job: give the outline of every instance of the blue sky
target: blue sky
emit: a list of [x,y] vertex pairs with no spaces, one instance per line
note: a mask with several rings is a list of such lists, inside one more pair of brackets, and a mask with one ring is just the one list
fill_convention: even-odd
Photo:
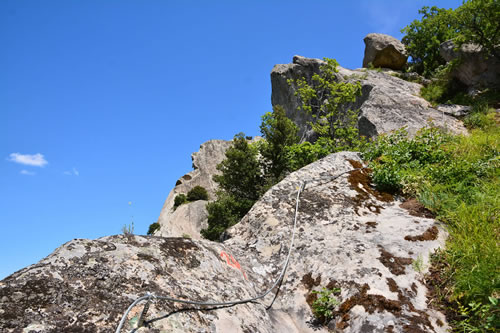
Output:
[[456,8],[462,1],[369,0],[361,1],[154,1],[100,0],[48,1],[2,0],[0,4],[0,189],[0,279],[43,258],[65,242],[75,238],[95,238],[120,233],[123,226],[134,221],[136,234],[145,234],[149,225],[157,220],[164,201],[178,178],[191,170],[190,154],[198,149],[200,144],[211,139],[230,139],[240,131],[250,135],[259,135],[260,116],[271,109],[270,72],[274,64],[291,62],[293,55],[336,58],[343,67],[356,68],[362,65],[365,35],[372,32],[386,33],[401,39],[400,29],[418,17],[418,9],[425,5]]

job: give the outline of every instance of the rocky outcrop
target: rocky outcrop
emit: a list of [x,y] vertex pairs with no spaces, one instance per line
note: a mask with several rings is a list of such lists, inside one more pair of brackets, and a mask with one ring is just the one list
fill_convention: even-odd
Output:
[[[443,315],[428,308],[426,290],[420,279],[426,271],[430,253],[444,244],[446,233],[437,222],[428,216],[414,216],[423,210],[414,203],[403,203],[389,195],[373,189],[357,153],[344,152],[331,155],[291,174],[272,188],[261,198],[240,223],[229,230],[230,239],[222,244],[201,240],[135,236],[111,236],[92,241],[79,239],[66,243],[45,259],[10,276],[0,282],[0,331],[5,332],[111,332],[116,328],[121,316],[132,301],[147,292],[183,299],[209,301],[230,301],[252,297],[268,289],[279,275],[290,245],[298,187],[306,180],[306,186],[300,196],[295,243],[286,275],[273,304],[273,292],[257,302],[217,308],[192,306],[154,299],[145,316],[145,326],[135,332],[279,332],[287,333],[336,331],[343,332],[446,332],[447,325]],[[334,308],[335,318],[324,326],[313,317],[310,306],[316,297],[313,291],[324,287],[341,289],[336,296],[339,304]],[[140,304],[132,309],[123,331],[129,332],[134,329],[144,307]]]
[[456,46],[454,45],[453,41],[449,40],[441,44],[440,49],[441,56],[448,62],[456,59],[460,60],[457,65],[452,69],[451,76],[455,78],[465,85],[473,89],[481,89],[491,87],[500,88],[500,60],[493,56],[489,56],[482,50],[481,46],[473,44],[465,44],[461,46],[459,50],[455,50]]
[[[403,80],[382,71],[362,69],[350,70],[338,66],[339,72],[337,76],[337,80],[360,81],[362,85],[362,94],[353,105],[346,106],[354,109],[359,108],[360,112],[358,123],[360,134],[370,138],[374,137],[380,134],[387,133],[406,126],[411,135],[431,122],[435,125],[457,134],[467,132],[461,122],[451,116],[437,110],[428,102],[420,96],[421,85]],[[285,108],[287,116],[295,122],[299,128],[299,132],[305,140],[314,139],[314,135],[307,122],[312,120],[311,116],[299,110],[300,100],[294,95],[297,86],[288,84],[288,80],[303,77],[309,80],[314,73],[318,72],[322,61],[318,59],[306,59],[295,55],[292,64],[276,65],[271,72],[272,96],[272,105],[281,105]]]
[[363,67],[368,68],[370,63],[373,67],[386,68],[397,70],[401,70],[406,64],[408,56],[407,56],[405,47],[400,41],[389,35],[377,33],[370,33],[364,38],[365,46],[365,50],[363,62]]
[[163,206],[158,221],[161,227],[154,235],[169,237],[179,237],[188,235],[196,239],[200,238],[200,230],[207,227],[207,212],[205,208],[207,201],[198,201],[184,204],[174,210],[174,199],[179,194],[186,194],[196,186],[202,186],[208,191],[210,201],[215,199],[215,193],[218,185],[213,181],[213,175],[217,174],[216,166],[225,158],[225,152],[231,145],[233,141],[215,140],[211,140],[202,144],[199,151],[191,155],[194,170],[181,177],[177,182],[175,186],[169,194]]

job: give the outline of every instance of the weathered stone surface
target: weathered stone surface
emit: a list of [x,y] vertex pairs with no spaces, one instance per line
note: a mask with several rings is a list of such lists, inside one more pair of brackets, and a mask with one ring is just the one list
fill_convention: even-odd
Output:
[[461,60],[456,67],[452,70],[451,75],[467,86],[474,89],[481,89],[491,87],[500,88],[500,60],[492,56],[487,56],[485,52],[483,52],[481,46],[473,44],[463,44],[459,50],[455,50],[454,42],[450,40],[441,44],[440,49],[441,56],[447,61],[451,61],[458,58]]
[[[422,85],[406,81],[384,72],[364,69],[350,70],[338,66],[339,72],[337,76],[338,80],[360,81],[362,85],[362,94],[353,105],[345,106],[360,110],[360,115],[358,119],[358,126],[361,135],[371,138],[406,126],[410,134],[415,134],[418,130],[431,122],[435,125],[457,134],[463,134],[467,133],[462,123],[453,117],[436,110],[433,106],[419,95]],[[309,78],[319,70],[319,66],[303,65],[312,63],[320,65],[323,61],[316,59],[306,60],[295,55],[293,64],[283,65],[276,65],[271,72],[272,94],[272,105],[281,105],[285,108],[287,116],[295,122],[299,128],[301,134],[305,140],[314,140],[314,135],[308,124],[312,117],[297,109],[300,103],[294,93],[297,87],[288,85],[287,80],[302,77]]]
[[388,68],[398,70],[402,69],[406,64],[408,56],[407,56],[405,47],[400,41],[389,35],[377,33],[370,33],[364,38],[365,46],[365,50],[363,62],[363,67],[367,68],[370,63],[375,67]]
[[[340,304],[335,310],[336,317],[328,326],[342,332],[446,332],[447,326],[443,315],[427,308],[426,288],[419,279],[426,270],[430,252],[444,244],[446,234],[434,219],[417,216],[419,209],[408,211],[389,195],[375,191],[371,186],[365,170],[353,170],[363,165],[357,153],[344,152],[331,155],[291,174],[264,195],[238,225],[228,231],[232,237],[223,244],[203,240],[134,236],[111,236],[92,241],[80,239],[66,243],[45,259],[10,276],[0,282],[0,332],[13,332],[110,332],[114,331],[123,313],[132,301],[147,292],[190,300],[225,301],[252,297],[268,289],[279,275],[288,250],[292,229],[297,188],[304,180],[308,181],[300,199],[295,248],[279,294],[270,310],[264,309],[274,300],[271,293],[261,301],[216,309],[202,308],[157,300],[152,303],[146,317],[146,326],[136,332],[276,332],[280,333],[329,332],[314,319],[309,305],[316,297],[310,292],[326,286],[342,288],[337,298]],[[132,331],[143,308],[140,304],[129,315],[124,332]],[[329,177],[349,171],[334,180]],[[421,264],[412,264],[417,259]]]
[[202,144],[199,151],[192,154],[193,168],[194,170],[181,177],[177,182],[176,185],[169,194],[163,206],[158,221],[161,227],[154,235],[168,237],[180,237],[185,233],[196,239],[200,238],[199,231],[207,226],[207,212],[205,208],[206,201],[196,202],[182,205],[176,210],[173,209],[175,196],[179,194],[187,194],[190,190],[196,186],[202,186],[208,191],[210,201],[215,199],[215,193],[218,185],[213,181],[213,175],[217,174],[216,166],[225,158],[225,152],[231,145],[233,141],[217,140],[211,140]]

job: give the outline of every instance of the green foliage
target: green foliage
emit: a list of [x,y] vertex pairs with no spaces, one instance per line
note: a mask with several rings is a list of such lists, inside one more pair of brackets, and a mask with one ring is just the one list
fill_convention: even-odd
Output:
[[296,144],[286,147],[287,161],[289,170],[294,171],[299,169],[319,159],[324,157],[338,150],[334,143],[330,138],[320,137],[314,144],[309,142],[304,142],[300,144]]
[[462,332],[480,333],[485,332],[498,332],[500,329],[500,315],[499,298],[489,297],[487,302],[471,302],[466,306],[459,304],[459,313],[464,319],[456,322],[456,329]]
[[160,229],[160,224],[157,222],[152,223],[149,227],[148,232],[147,230],[147,235],[153,235],[154,233],[155,232]]
[[339,294],[341,290],[338,288],[330,289],[324,288],[320,291],[312,291],[312,293],[317,294],[318,298],[313,302],[312,307],[313,314],[320,319],[325,323],[329,322],[334,317],[334,313],[335,307],[339,305],[340,303],[335,296]]
[[232,196],[222,191],[217,193],[217,200],[213,202],[208,203],[206,207],[208,212],[208,227],[201,230],[201,235],[205,238],[215,241],[220,241],[220,237],[227,228],[238,223],[242,216],[250,209],[253,204],[253,201],[238,201]]
[[474,104],[471,111],[463,120],[464,125],[469,129],[484,128],[490,125],[493,125],[494,121],[491,120],[488,114],[489,109],[487,103],[483,101],[479,101]]
[[208,200],[208,195],[207,191],[204,187],[200,186],[196,186],[190,190],[187,194],[187,198],[186,196],[187,201],[191,202],[199,200]]
[[419,12],[422,16],[421,20],[415,20],[400,31],[406,35],[402,38],[402,42],[405,46],[409,56],[411,57],[409,64],[409,70],[414,71],[426,77],[432,76],[438,68],[446,63],[439,53],[439,48],[440,44],[456,36],[455,19],[455,12],[451,9],[446,9],[435,7],[424,6]]
[[480,45],[492,56],[500,59],[500,2],[497,0],[470,0],[463,3],[456,11],[456,19],[459,33],[456,41],[458,45],[464,43],[471,42]]
[[265,140],[259,143],[259,151],[264,161],[264,169],[265,175],[269,178],[268,183],[276,183],[284,177],[288,169],[287,147],[292,146],[300,141],[297,135],[298,129],[291,119],[286,117],[285,110],[280,106],[275,106],[272,113],[268,112],[262,117],[262,122],[260,126],[260,130],[262,135]]
[[179,206],[187,202],[187,198],[185,194],[178,194],[174,199],[174,210]]
[[300,99],[301,103],[300,109],[310,114],[314,120],[310,124],[313,130],[321,137],[326,137],[332,140],[339,149],[346,150],[357,145],[359,139],[357,125],[358,110],[347,109],[346,106],[350,103],[355,102],[357,96],[361,95],[361,82],[353,83],[345,81],[339,81],[336,75],[338,71],[337,67],[338,63],[333,59],[324,58],[325,64],[320,67],[320,73],[312,76],[310,85],[305,78],[294,80],[288,80],[290,85],[295,84],[297,88],[295,94]]
[[223,191],[229,194],[239,201],[244,200],[255,201],[259,198],[260,192],[264,184],[264,178],[262,173],[262,169],[257,158],[258,150],[253,146],[248,144],[243,133],[238,133],[233,140],[233,146],[226,151],[226,159],[221,162],[216,168],[222,173],[213,177]]
[[412,183],[416,176],[412,171],[429,164],[439,163],[446,159],[448,154],[440,148],[446,142],[450,140],[450,137],[442,133],[437,128],[428,128],[422,129],[414,139],[409,139],[407,131],[403,128],[390,135],[382,135],[365,149],[363,155],[366,160],[376,161],[371,164],[373,171],[372,177],[377,187],[381,190],[389,192],[396,192],[402,190],[404,183]]
[[[500,260],[499,236],[500,226],[500,126],[490,125],[473,131],[470,136],[449,137],[434,129],[425,129],[413,139],[408,139],[402,131],[389,136],[383,136],[371,144],[364,154],[373,169],[373,180],[377,187],[400,190],[415,195],[421,203],[436,214],[438,219],[446,223],[450,234],[444,254],[446,267],[443,273],[451,283],[452,296],[448,301],[469,306],[455,309],[461,318],[456,324],[462,331],[471,332],[487,331],[488,323],[494,321],[498,322],[498,307],[488,306],[490,297],[497,298],[500,287],[500,276],[497,271]],[[484,111],[484,106],[477,106],[478,112]]]

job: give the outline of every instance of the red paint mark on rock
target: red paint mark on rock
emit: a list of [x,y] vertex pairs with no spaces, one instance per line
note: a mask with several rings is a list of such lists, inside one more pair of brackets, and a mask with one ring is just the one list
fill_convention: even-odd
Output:
[[221,251],[220,256],[221,258],[225,258],[228,266],[235,268],[241,271],[245,279],[247,280],[247,277],[244,271],[241,267],[241,266],[235,258],[230,254],[224,251]]

